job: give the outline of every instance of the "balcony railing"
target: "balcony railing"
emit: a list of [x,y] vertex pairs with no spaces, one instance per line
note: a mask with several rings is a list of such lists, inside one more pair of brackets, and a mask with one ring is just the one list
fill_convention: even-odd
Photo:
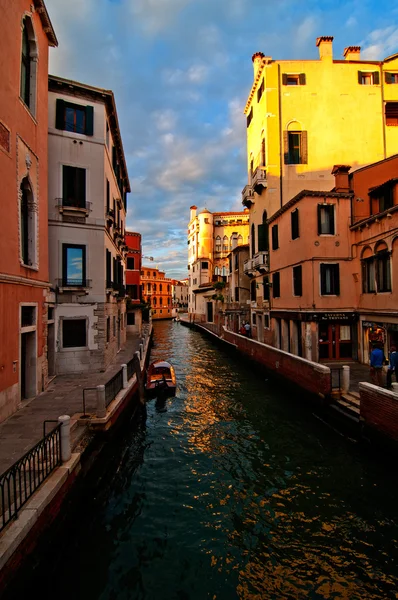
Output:
[[258,271],[269,271],[268,260],[269,255],[268,251],[261,251],[254,255],[252,260],[253,262],[253,267]]
[[249,259],[251,258],[244,260],[244,273],[249,276],[252,276],[256,274],[256,271],[253,265],[253,259]]
[[243,188],[242,193],[242,204],[248,208],[250,208],[253,203],[254,205],[254,193],[252,185],[247,185]]
[[255,192],[261,193],[262,189],[268,187],[267,179],[266,166],[258,166],[254,171],[252,175],[252,185]]
[[66,290],[64,291],[87,289],[91,288],[91,279],[57,279],[57,286],[59,291]]
[[91,209],[91,202],[83,201],[78,199],[64,198],[56,198],[56,203],[58,207],[60,213],[67,212],[75,212],[87,216]]

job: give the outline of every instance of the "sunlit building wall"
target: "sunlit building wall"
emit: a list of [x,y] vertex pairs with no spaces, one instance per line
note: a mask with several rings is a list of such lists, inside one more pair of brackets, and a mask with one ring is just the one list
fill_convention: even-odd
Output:
[[156,268],[143,266],[141,272],[141,292],[143,300],[151,307],[152,320],[168,319],[172,318],[172,307],[173,279],[165,277],[165,273]]

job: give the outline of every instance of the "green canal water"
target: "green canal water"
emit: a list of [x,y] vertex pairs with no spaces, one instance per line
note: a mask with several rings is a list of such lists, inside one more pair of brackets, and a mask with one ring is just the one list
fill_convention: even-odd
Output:
[[196,332],[171,321],[156,324],[152,359],[167,358],[175,365],[178,383],[177,395],[160,405],[155,399],[147,403],[147,421],[135,421],[111,443],[106,459],[100,459],[93,472],[80,485],[78,498],[53,535],[54,539],[34,555],[30,568],[21,574],[13,598],[31,597],[96,600],[306,599],[382,599],[398,597],[398,490],[395,462],[375,457],[321,422],[299,394],[256,372],[236,356],[227,353]]

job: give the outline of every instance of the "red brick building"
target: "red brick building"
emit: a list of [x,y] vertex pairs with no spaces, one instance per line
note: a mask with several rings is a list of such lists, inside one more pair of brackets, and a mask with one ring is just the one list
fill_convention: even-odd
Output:
[[48,149],[48,46],[57,46],[57,40],[43,0],[0,0],[0,51],[3,58],[0,68],[1,91],[0,112],[0,164],[2,227],[2,251],[0,255],[0,421],[16,411],[21,400],[34,396],[46,387],[48,378],[47,327],[52,318],[48,305],[48,214],[47,209]]
[[128,297],[127,306],[127,325],[128,331],[138,331],[141,325],[141,311],[138,307],[141,303],[141,263],[142,259],[141,234],[133,232],[125,231],[125,243],[128,247],[125,276],[126,280],[126,292]]
[[141,272],[142,297],[150,305],[152,312],[152,318],[155,320],[172,318],[172,306],[173,280],[165,277],[165,273],[156,268],[143,266]]

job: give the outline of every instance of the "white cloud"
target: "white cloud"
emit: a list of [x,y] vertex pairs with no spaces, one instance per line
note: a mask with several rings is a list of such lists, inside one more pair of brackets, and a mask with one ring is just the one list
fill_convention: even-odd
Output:
[[162,74],[163,79],[167,84],[172,85],[185,85],[189,83],[198,84],[203,83],[206,79],[209,73],[209,69],[206,65],[202,64],[198,64],[192,65],[186,70],[180,69],[165,69]]
[[315,34],[318,24],[317,20],[313,15],[308,16],[298,25],[294,42],[296,47],[300,48],[300,47],[304,46],[315,37]]
[[149,36],[153,36],[170,27],[178,17],[182,11],[192,0],[130,0],[130,6],[131,12],[134,19],[139,20],[143,31]]
[[164,110],[155,111],[152,115],[155,125],[159,131],[169,131],[175,128],[177,123],[177,114],[174,110],[170,109],[162,109]]
[[361,44],[364,49],[361,54],[361,58],[367,60],[380,60],[396,52],[398,48],[398,28],[394,26],[390,26],[384,29],[378,29],[371,32]]

